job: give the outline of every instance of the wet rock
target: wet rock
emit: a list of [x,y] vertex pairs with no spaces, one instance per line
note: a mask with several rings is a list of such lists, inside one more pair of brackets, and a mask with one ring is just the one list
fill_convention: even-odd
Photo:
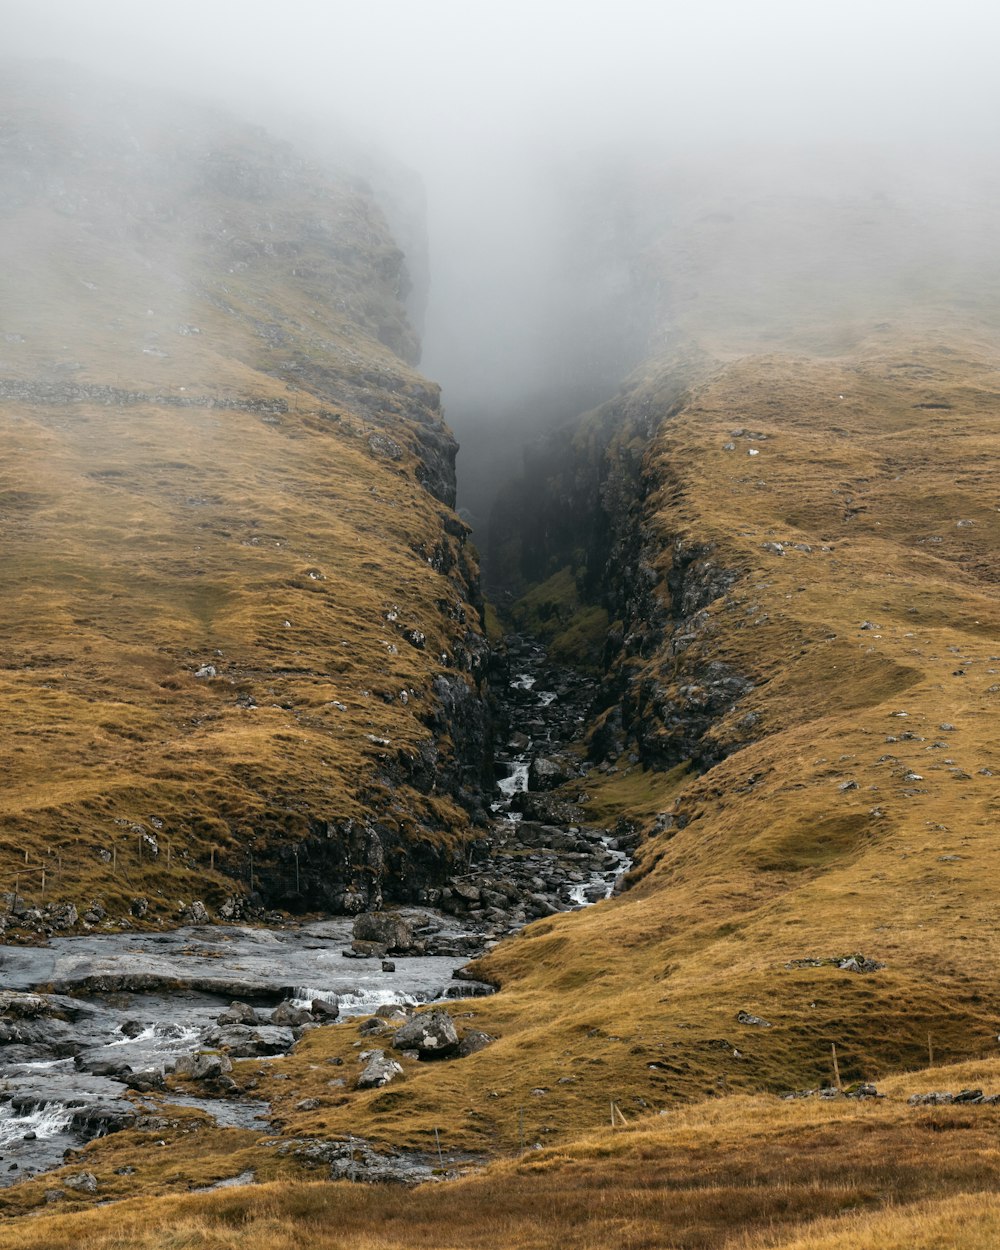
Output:
[[245,1026],[226,1026],[212,1031],[206,1039],[208,1044],[226,1051],[234,1058],[253,1058],[286,1053],[290,1050],[295,1040],[291,1029],[286,1027],[268,1026],[249,1027]]
[[457,1052],[459,1045],[458,1034],[449,1012],[433,1010],[415,1016],[395,1034],[392,1044],[396,1050],[415,1050],[421,1059],[430,1059],[447,1057]]
[[313,999],[311,1003],[311,1011],[313,1018],[322,1023],[329,1023],[339,1018],[340,1010],[338,1002],[328,999]]
[[295,1006],[290,1000],[285,1000],[276,1007],[271,1014],[270,1021],[272,1025],[283,1025],[294,1028],[312,1022],[312,1016],[309,1011]]
[[403,1070],[400,1064],[388,1057],[380,1050],[369,1052],[365,1066],[357,1080],[356,1086],[359,1090],[382,1087],[401,1075]]
[[262,1023],[256,1011],[250,1004],[239,1001],[233,1001],[227,1009],[217,1017],[217,1023],[224,1026],[233,1025],[248,1025],[252,1026]]
[[149,1093],[161,1090],[165,1088],[164,1074],[157,1069],[146,1069],[141,1071],[132,1073],[124,1077],[124,1084],[129,1088],[140,1093]]
[[74,1059],[74,1067],[79,1071],[87,1071],[93,1075],[114,1078],[122,1078],[132,1073],[131,1067],[126,1061],[103,1058],[99,1058],[100,1051],[95,1055],[77,1055]]
[[346,958],[368,958],[383,959],[387,953],[387,949],[384,944],[356,939],[351,944],[350,949],[342,951]]
[[232,1072],[232,1063],[228,1056],[216,1051],[202,1051],[192,1055],[182,1056],[177,1060],[175,1067],[175,1076],[194,1081],[213,1081]]
[[352,932],[355,939],[384,947],[383,954],[390,951],[404,953],[412,949],[414,942],[412,926],[400,916],[386,912],[365,912],[355,918]]
[[529,769],[529,789],[539,791],[545,791],[554,789],[571,779],[573,773],[565,763],[553,758],[537,757],[532,762]]
[[392,961],[386,960],[382,960],[381,965],[381,970],[384,972],[392,973],[396,971],[396,964]]

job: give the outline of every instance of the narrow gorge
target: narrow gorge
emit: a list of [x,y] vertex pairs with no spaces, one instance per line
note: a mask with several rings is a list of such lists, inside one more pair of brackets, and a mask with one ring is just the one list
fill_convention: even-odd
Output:
[[[798,1239],[863,1227],[933,1209],[950,1229],[956,1196],[972,1194],[992,1219],[1000,1026],[995,899],[1000,608],[997,592],[997,189],[987,178],[936,198],[891,163],[846,182],[837,161],[736,162],[722,175],[685,151],[561,152],[544,185],[505,186],[446,251],[414,175],[321,129],[299,145],[226,111],[68,67],[4,60],[0,80],[0,708],[0,1249],[412,1246],[799,1250],[856,1243]],[[522,196],[541,225],[522,255],[498,230]],[[560,295],[538,299],[537,271]]]

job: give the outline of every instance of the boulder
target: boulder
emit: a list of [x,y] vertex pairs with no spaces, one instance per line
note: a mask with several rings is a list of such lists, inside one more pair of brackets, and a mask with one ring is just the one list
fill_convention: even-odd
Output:
[[270,1018],[270,1022],[275,1025],[285,1025],[293,1028],[312,1022],[312,1016],[310,1011],[296,1006],[289,1000],[283,1000],[273,1011]]
[[332,999],[314,999],[311,1003],[311,1013],[314,1019],[320,1022],[331,1022],[337,1019],[339,1015],[339,1003]]
[[401,1065],[385,1055],[381,1049],[368,1052],[365,1066],[358,1078],[356,1088],[361,1089],[380,1088],[393,1080],[403,1072]]
[[260,1026],[253,1028],[246,1026],[225,1026],[213,1030],[206,1039],[208,1045],[222,1049],[235,1058],[255,1058],[270,1055],[287,1053],[294,1043],[295,1038],[290,1028],[274,1026]]
[[389,951],[402,953],[412,949],[414,937],[411,925],[404,919],[392,913],[382,912],[364,912],[356,917],[353,927],[353,936],[356,940],[383,946],[382,956]]
[[403,1051],[414,1050],[420,1059],[429,1059],[447,1057],[456,1053],[459,1046],[458,1034],[450,1014],[441,1010],[432,1010],[415,1016],[395,1034],[392,1045],[395,1049]]
[[463,1058],[482,1050],[497,1040],[490,1035],[480,1030],[470,1030],[462,1037],[457,1053],[458,1057]]
[[233,1001],[227,1009],[217,1017],[217,1022],[221,1025],[256,1025],[261,1022],[255,1009],[247,1003],[239,1001]]
[[554,789],[569,780],[573,773],[560,761],[544,757],[537,757],[531,762],[528,779],[529,789],[537,791],[545,791]]
[[197,899],[187,906],[183,912],[183,917],[187,923],[194,925],[201,925],[209,923],[209,915],[204,903]]
[[97,1180],[94,1174],[90,1172],[85,1171],[62,1178],[62,1183],[66,1188],[80,1192],[92,1194],[96,1192],[98,1187]]
[[191,1055],[182,1056],[176,1061],[175,1074],[180,1077],[196,1081],[216,1080],[232,1071],[232,1064],[227,1055],[213,1051],[204,1051]]

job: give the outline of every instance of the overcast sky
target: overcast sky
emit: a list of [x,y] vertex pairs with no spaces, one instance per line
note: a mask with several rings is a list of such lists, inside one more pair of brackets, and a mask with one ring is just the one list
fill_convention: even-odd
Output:
[[[664,151],[684,157],[720,152],[721,169],[800,170],[801,157],[773,160],[774,149],[805,147],[834,186],[842,170],[877,170],[904,151],[910,185],[953,185],[939,154],[972,151],[978,164],[996,164],[1000,137],[1000,5],[988,0],[165,0],[0,0],[0,35],[5,53],[69,59],[124,76],[220,100],[259,121],[280,120],[282,130],[346,131],[362,148],[383,149],[418,172],[427,188],[432,284],[424,367],[445,385],[450,417],[460,427],[473,398],[518,398],[550,364],[554,352],[545,335],[560,318],[547,269],[556,242],[565,242],[568,186],[597,153],[640,167]],[[817,158],[827,144],[846,146],[848,160]],[[761,144],[772,148],[771,164],[757,155]]]
[[0,0],[3,37],[9,52],[76,59],[224,97],[246,93],[301,104],[319,116],[334,109],[356,128],[382,135],[399,153],[417,163],[440,160],[443,138],[464,147],[541,133],[573,144],[616,137],[639,125],[700,137],[836,135],[881,136],[975,126],[994,128],[1000,7],[985,0],[533,0],[167,0]]

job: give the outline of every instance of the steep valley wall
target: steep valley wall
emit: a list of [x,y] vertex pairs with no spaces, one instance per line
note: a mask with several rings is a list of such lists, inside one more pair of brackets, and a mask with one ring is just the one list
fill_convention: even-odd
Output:
[[492,769],[478,566],[454,506],[456,444],[441,415],[438,389],[413,370],[418,344],[403,312],[407,270],[371,195],[348,176],[320,171],[283,144],[220,113],[61,71],[9,64],[0,93],[0,245],[5,275],[0,302],[0,514],[5,606],[0,665],[4,791],[0,809],[0,908],[12,928],[50,929],[79,919],[88,923],[181,921],[195,900],[228,919],[272,909],[360,911],[389,899],[416,901],[443,881],[475,832]]

